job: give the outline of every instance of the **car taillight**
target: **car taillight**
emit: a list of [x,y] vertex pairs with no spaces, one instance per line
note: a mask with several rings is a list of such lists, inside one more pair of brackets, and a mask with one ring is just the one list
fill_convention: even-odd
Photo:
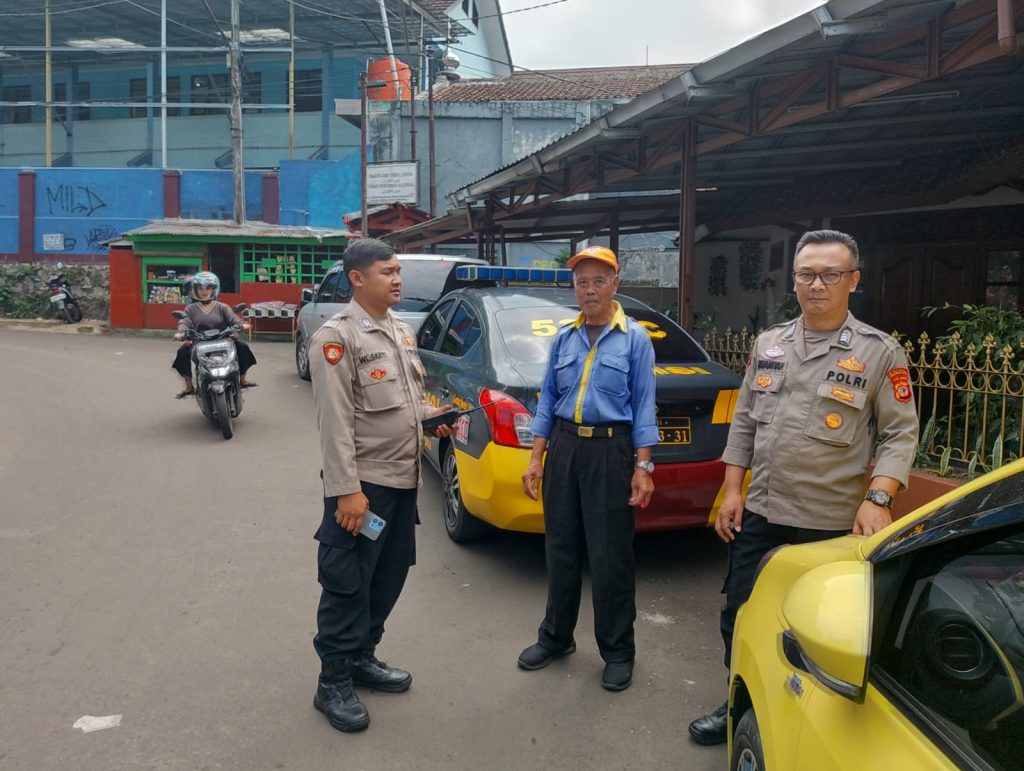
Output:
[[529,428],[533,416],[519,401],[501,391],[486,388],[481,391],[480,402],[489,421],[493,441],[498,445],[529,448],[533,443],[533,435]]

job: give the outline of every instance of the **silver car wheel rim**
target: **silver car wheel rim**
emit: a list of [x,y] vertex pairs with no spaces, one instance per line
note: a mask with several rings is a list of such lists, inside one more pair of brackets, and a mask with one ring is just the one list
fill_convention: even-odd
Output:
[[738,771],[759,771],[759,767],[757,759],[752,750],[748,748],[744,748],[740,755],[737,766]]
[[297,352],[300,370],[303,372],[307,372],[309,367],[308,352],[304,341],[300,341],[298,347],[298,352]]
[[450,529],[456,527],[460,502],[460,494],[458,472],[454,452],[449,452],[445,457],[443,478],[444,498],[444,517],[446,526]]

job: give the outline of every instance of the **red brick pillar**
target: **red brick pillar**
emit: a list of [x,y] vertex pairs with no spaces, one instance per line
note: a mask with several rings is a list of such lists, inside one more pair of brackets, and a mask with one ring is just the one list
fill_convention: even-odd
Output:
[[265,173],[262,178],[263,221],[269,224],[279,224],[280,199],[279,192],[279,179],[277,173]]
[[177,171],[165,171],[163,174],[163,200],[164,218],[180,218],[180,173]]
[[36,176],[34,171],[18,171],[18,189],[19,201],[18,205],[19,217],[19,260],[25,262],[35,261],[35,220],[36,214],[35,191]]

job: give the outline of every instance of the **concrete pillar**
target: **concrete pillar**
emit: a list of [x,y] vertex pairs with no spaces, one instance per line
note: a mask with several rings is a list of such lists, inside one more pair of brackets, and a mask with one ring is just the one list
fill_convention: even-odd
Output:
[[163,171],[163,216],[168,219],[180,217],[180,173],[177,171]]
[[271,172],[262,174],[262,195],[263,207],[262,218],[264,222],[271,224],[278,224],[280,207],[279,180],[276,173]]
[[18,172],[18,185],[19,201],[18,205],[19,217],[19,260],[23,262],[32,262],[35,258],[35,243],[34,239],[36,207],[35,196],[36,177],[35,172],[26,170]]

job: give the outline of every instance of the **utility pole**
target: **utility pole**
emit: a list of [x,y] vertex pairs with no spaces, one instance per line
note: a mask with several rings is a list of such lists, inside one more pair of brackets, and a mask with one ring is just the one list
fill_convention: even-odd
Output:
[[428,160],[429,174],[429,212],[432,218],[436,216],[436,184],[435,127],[434,88],[435,78],[432,63],[428,63],[428,134],[429,156]]
[[361,173],[362,177],[361,188],[361,208],[360,231],[363,236],[368,236],[367,217],[367,182],[368,176],[367,167],[368,163],[367,140],[368,99],[367,92],[367,78],[366,71],[362,70],[359,75],[359,79],[361,103],[360,123],[361,133]]
[[242,145],[242,116],[241,101],[242,97],[240,39],[240,21],[239,0],[231,0],[231,38],[229,47],[231,91],[231,107],[230,114],[233,169],[233,217],[235,224],[242,224],[245,220],[245,202],[244,167]]

